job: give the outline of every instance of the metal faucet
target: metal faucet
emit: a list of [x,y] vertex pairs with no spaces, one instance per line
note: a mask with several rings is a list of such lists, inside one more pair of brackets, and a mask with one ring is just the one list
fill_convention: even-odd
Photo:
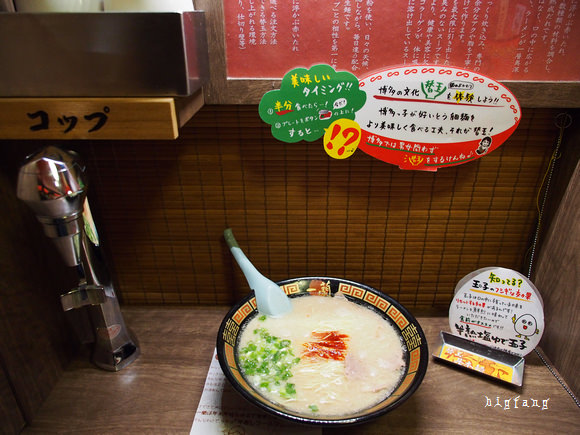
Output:
[[63,150],[54,146],[49,146],[29,156],[21,167],[18,175],[17,196],[31,208],[42,225],[45,233],[54,243],[60,252],[67,266],[75,267],[79,276],[79,282],[77,287],[61,295],[61,303],[64,311],[76,309],[86,310],[92,326],[91,340],[94,344],[92,360],[95,365],[108,371],[117,371],[127,366],[137,358],[140,352],[137,342],[130,330],[126,327],[115,292],[110,272],[104,260],[97,231],[91,213],[87,197],[87,182],[84,167],[75,152]]

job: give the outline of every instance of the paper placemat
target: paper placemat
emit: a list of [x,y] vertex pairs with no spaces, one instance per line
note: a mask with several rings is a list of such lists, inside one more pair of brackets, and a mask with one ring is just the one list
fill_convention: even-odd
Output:
[[309,435],[322,435],[322,428],[310,428],[291,423],[271,416],[246,401],[240,394],[236,392],[224,376],[218,361],[216,351],[214,350],[203,391],[189,435],[218,435],[231,434],[242,435],[246,434],[259,435],[271,435],[274,427],[277,435],[290,435],[294,434]]

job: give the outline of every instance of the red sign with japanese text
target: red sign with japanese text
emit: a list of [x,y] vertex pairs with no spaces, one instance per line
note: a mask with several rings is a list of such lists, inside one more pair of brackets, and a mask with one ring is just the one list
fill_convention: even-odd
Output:
[[224,7],[228,77],[234,78],[281,78],[292,67],[328,64],[338,71],[349,71],[360,77],[389,65],[406,65],[427,64],[450,65],[490,75],[499,80],[580,81],[580,25],[579,0],[449,0],[435,1],[407,0],[374,1],[362,0],[345,0],[326,2],[315,0],[224,0]]

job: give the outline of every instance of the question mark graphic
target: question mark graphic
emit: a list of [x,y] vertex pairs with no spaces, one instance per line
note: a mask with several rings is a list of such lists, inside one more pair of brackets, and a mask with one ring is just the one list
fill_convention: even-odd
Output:
[[345,139],[347,139],[342,147],[338,150],[338,155],[342,155],[347,147],[353,143],[356,142],[360,135],[360,130],[354,127],[350,127],[344,130],[343,130],[342,134]]
[[340,119],[333,122],[326,131],[324,138],[324,149],[329,156],[336,159],[343,159],[352,155],[358,146],[361,136],[361,130],[359,125],[355,121],[348,119]]

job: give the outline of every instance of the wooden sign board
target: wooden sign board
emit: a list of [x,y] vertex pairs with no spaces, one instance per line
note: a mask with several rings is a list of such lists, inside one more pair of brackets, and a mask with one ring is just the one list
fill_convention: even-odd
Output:
[[0,139],[56,139],[60,140],[75,139],[174,139],[178,137],[178,117],[173,98],[0,98]]

